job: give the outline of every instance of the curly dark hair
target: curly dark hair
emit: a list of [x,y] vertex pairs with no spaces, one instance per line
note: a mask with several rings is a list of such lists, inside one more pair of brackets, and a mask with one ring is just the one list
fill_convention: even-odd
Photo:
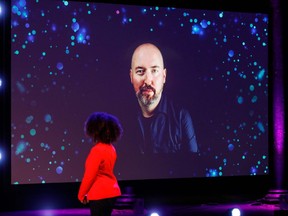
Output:
[[85,122],[85,125],[84,130],[87,136],[93,139],[94,142],[102,142],[108,144],[113,143],[117,141],[121,138],[123,131],[123,129],[118,118],[112,115],[105,112],[94,112],[89,116]]

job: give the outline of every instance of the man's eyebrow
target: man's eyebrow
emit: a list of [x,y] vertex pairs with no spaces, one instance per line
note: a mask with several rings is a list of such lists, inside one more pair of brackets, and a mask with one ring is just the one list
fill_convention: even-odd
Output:
[[160,66],[156,65],[152,66],[150,67],[152,68],[160,68]]
[[137,66],[137,67],[134,68],[136,69],[143,69],[145,68],[141,66]]
[[[145,67],[143,66],[139,66],[135,67],[135,70],[140,69],[144,69],[145,71]],[[160,66],[156,65],[154,65],[149,68],[155,69],[156,68],[160,68]]]

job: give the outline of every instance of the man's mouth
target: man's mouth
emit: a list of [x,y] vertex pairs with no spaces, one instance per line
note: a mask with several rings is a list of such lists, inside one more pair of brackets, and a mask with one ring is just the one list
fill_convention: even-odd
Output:
[[147,90],[142,90],[141,93],[144,94],[149,94],[154,93],[154,91],[150,89],[145,89]]
[[154,93],[155,95],[155,91],[156,92],[154,88],[150,86],[144,86],[140,88],[141,95],[142,94],[149,94]]

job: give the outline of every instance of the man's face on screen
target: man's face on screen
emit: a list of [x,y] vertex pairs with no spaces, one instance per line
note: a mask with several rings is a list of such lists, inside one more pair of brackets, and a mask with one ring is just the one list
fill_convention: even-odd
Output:
[[142,106],[147,106],[151,105],[160,100],[166,78],[166,70],[163,66],[163,59],[161,54],[159,50],[154,46],[149,44],[147,45],[143,45],[137,48],[134,53],[132,59],[130,74],[131,84],[132,82],[137,97]]

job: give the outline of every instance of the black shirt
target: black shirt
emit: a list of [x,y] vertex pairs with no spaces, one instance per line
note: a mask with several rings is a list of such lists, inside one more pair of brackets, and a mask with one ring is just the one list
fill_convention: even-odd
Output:
[[189,112],[185,109],[174,103],[165,96],[163,95],[158,106],[155,111],[154,115],[152,117],[148,118],[143,117],[142,113],[139,112],[137,117],[138,123],[136,127],[140,128],[142,140],[139,141],[139,149],[143,154],[148,151],[152,151],[154,153],[166,153],[189,152],[195,152],[195,153],[199,151],[194,128],[191,116]]

